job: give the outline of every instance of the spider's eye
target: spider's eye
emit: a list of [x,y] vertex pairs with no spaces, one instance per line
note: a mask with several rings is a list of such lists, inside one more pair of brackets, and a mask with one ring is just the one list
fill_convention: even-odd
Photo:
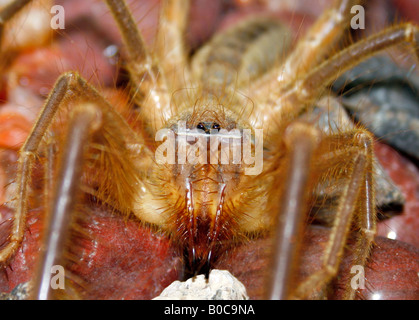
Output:
[[197,125],[197,129],[202,130],[204,130],[205,132],[205,127],[203,123],[200,123]]
[[220,130],[220,125],[218,123],[214,123],[212,127],[213,128],[211,129]]

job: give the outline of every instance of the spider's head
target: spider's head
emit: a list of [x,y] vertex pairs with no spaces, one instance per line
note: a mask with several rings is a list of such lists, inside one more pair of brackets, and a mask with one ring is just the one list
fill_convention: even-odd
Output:
[[156,167],[151,170],[150,185],[151,192],[142,196],[142,218],[147,217],[149,222],[156,223],[169,233],[182,250],[185,258],[185,264],[189,274],[208,273],[216,260],[233,242],[245,237],[247,230],[259,227],[250,214],[266,205],[265,191],[260,189],[255,182],[263,167],[263,139],[260,133],[257,138],[255,129],[239,128],[237,118],[231,117],[215,107],[210,107],[194,108],[193,114],[186,114],[161,132],[160,143],[156,150]]
[[[249,173],[249,169],[262,170],[263,152],[262,147],[264,143],[255,144],[255,136],[251,129],[226,129],[215,119],[211,117],[204,117],[192,124],[179,123],[176,128],[176,143],[177,163],[165,168],[169,170],[172,187],[178,198],[171,203],[179,204],[172,213],[168,220],[184,253],[186,265],[191,275],[199,273],[208,273],[214,262],[234,241],[243,237],[243,231],[242,224],[248,221],[246,217],[246,208],[238,206],[246,196],[250,199],[260,198],[262,192],[255,187],[255,177],[261,172]],[[246,150],[253,150],[251,157],[256,159],[259,152],[259,160],[246,159]],[[226,121],[220,122],[226,125],[230,124]]]

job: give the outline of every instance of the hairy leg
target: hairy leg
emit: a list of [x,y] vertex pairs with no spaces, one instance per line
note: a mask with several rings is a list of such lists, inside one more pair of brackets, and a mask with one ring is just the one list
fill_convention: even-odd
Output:
[[419,27],[411,23],[405,23],[388,28],[381,32],[371,36],[350,46],[328,59],[295,82],[291,82],[286,85],[276,92],[271,103],[274,107],[272,111],[272,116],[277,118],[285,117],[291,120],[297,117],[303,111],[310,106],[321,95],[328,85],[345,72],[375,54],[399,44],[406,42],[412,45],[417,58],[419,58]]
[[[20,151],[19,156],[16,181],[17,185],[17,191],[12,203],[15,210],[11,233],[8,244],[0,250],[0,263],[6,263],[16,251],[22,240],[25,229],[26,216],[28,203],[29,190],[31,181],[31,174],[35,159],[41,143],[51,125],[58,110],[67,106],[69,102],[75,103],[84,100],[98,105],[103,115],[103,122],[109,126],[112,124],[112,131],[118,130],[116,136],[124,137],[126,144],[137,144],[137,148],[141,148],[141,141],[124,120],[100,94],[76,73],[70,72],[61,76],[56,83],[45,104],[29,136]],[[115,198],[123,198],[120,194]],[[111,153],[107,157],[114,157]],[[114,156],[116,162],[118,158]]]
[[267,298],[275,300],[280,300],[287,299],[290,295],[292,291],[292,285],[295,278],[295,267],[298,262],[300,239],[305,221],[305,214],[307,211],[307,206],[311,182],[313,179],[313,170],[310,170],[314,151],[319,141],[319,132],[309,125],[297,122],[288,127],[284,138],[286,146],[289,151],[289,158],[284,160],[285,166],[284,170],[286,177],[277,180],[284,184],[285,188],[282,192],[281,201],[275,231],[274,253],[272,261],[272,273],[269,279],[267,279]]
[[[140,107],[140,116],[148,126],[151,130],[150,135],[154,137],[154,133],[158,130],[163,127],[164,123],[174,114],[170,104],[171,95],[167,83],[165,71],[160,65],[160,62],[156,56],[149,51],[124,0],[106,0],[121,33],[128,57],[128,69],[130,76],[133,96],[136,102]],[[171,12],[170,8],[163,8],[167,12]],[[165,6],[169,6],[166,2]]]
[[265,88],[274,88],[278,86],[283,86],[293,82],[314,68],[323,61],[343,34],[349,24],[350,16],[350,9],[355,5],[359,4],[360,0],[335,0],[331,7],[322,14],[308,31],[297,43],[295,47],[285,61],[259,80],[253,85],[254,91],[263,97],[266,95]]
[[287,59],[279,72],[279,78],[286,82],[291,79],[295,79],[312,69],[325,58],[336,43],[339,40],[349,24],[350,16],[350,9],[355,5],[359,4],[360,0],[336,0],[333,4],[330,9],[326,10],[304,36],[303,38],[299,40],[296,47]]
[[[376,214],[372,171],[373,166],[372,161],[372,135],[360,129],[349,133],[328,137],[322,143],[334,149],[334,144],[338,145],[336,150],[319,157],[315,166],[325,170],[332,167],[339,167],[341,172],[347,171],[341,177],[345,182],[336,211],[335,219],[329,239],[323,255],[323,264],[322,268],[310,276],[292,293],[290,297],[302,299],[322,290],[337,273],[344,250],[351,231],[351,225],[355,225],[359,232],[356,236],[356,244],[353,261],[354,265],[359,265],[365,267],[372,245],[376,230]],[[353,299],[356,293],[347,282],[344,298]],[[323,167],[326,162],[328,167]]]
[[66,140],[63,145],[64,149],[58,167],[57,182],[52,196],[51,207],[45,228],[46,232],[43,241],[43,249],[40,254],[39,264],[32,291],[34,299],[43,300],[49,299],[53,297],[51,287],[51,271],[53,266],[58,264],[68,232],[75,204],[75,200],[79,191],[79,185],[81,178],[83,165],[88,147],[92,137],[100,128],[102,124],[100,108],[93,104],[80,104],[71,112],[69,125],[66,134]]
[[166,78],[168,87],[170,92],[183,87],[189,82],[190,78],[189,70],[187,60],[187,50],[184,37],[189,19],[189,13],[190,1],[163,0],[157,35],[156,44],[156,56]]

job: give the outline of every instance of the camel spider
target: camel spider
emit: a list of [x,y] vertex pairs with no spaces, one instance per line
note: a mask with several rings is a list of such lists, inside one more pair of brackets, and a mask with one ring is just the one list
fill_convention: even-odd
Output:
[[[411,23],[396,25],[358,42],[331,56],[327,53],[341,37],[349,21],[351,7],[361,2],[356,0],[337,0],[323,14],[282,63],[276,64],[280,54],[280,41],[275,37],[279,24],[271,19],[254,19],[222,33],[201,49],[190,63],[184,37],[190,1],[163,1],[155,51],[150,51],[145,44],[123,0],[106,0],[120,30],[127,54],[132,97],[136,100],[135,119],[129,124],[95,88],[75,72],[68,72],[59,77],[19,155],[16,196],[13,200],[14,218],[8,243],[0,250],[0,262],[5,263],[11,259],[21,244],[25,228],[32,171],[37,157],[49,150],[48,138],[51,127],[62,142],[57,148],[59,154],[44,162],[53,184],[48,186],[51,197],[45,239],[47,249],[43,252],[33,295],[43,300],[52,296],[49,286],[50,270],[59,256],[79,190],[83,191],[112,207],[116,213],[135,216],[142,222],[166,233],[178,246],[184,258],[186,274],[208,273],[218,256],[235,244],[272,229],[276,236],[272,272],[266,297],[273,299],[307,298],[322,290],[337,273],[344,248],[353,227],[357,228],[355,265],[366,265],[376,231],[376,220],[372,150],[374,138],[366,129],[358,128],[326,134],[298,117],[309,109],[327,92],[327,86],[342,73],[376,53],[404,42],[411,43],[418,57],[419,28]],[[320,183],[329,180],[339,183],[340,192],[330,237],[323,259],[323,268],[310,276],[296,287],[292,286],[299,254],[300,237],[312,202],[316,201],[313,191]],[[250,144],[255,153],[253,162],[204,163],[160,163],[156,156],[169,157],[170,147],[159,153],[162,137],[155,139],[162,128],[172,132],[175,138],[175,149],[181,146],[180,139],[184,136],[208,142],[215,136]],[[190,140],[184,147],[188,156],[207,151],[204,161],[223,147],[206,147],[197,152]],[[2,12],[3,21],[9,19],[30,0],[17,0]],[[257,163],[258,144],[263,140],[263,170],[254,174],[247,174]],[[271,44],[270,54],[256,50],[258,41]],[[67,119],[65,127],[59,128],[53,124],[59,113]],[[355,291],[347,284],[345,298],[354,299]],[[262,140],[256,136],[256,130],[263,130]],[[253,134],[246,140],[244,132],[249,129]],[[231,137],[223,130],[236,132]],[[231,149],[228,154],[235,157]]]

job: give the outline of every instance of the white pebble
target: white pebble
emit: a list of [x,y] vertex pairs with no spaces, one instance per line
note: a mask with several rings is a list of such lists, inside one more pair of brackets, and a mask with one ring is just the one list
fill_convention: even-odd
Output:
[[247,294],[246,289],[243,284],[228,271],[224,270],[217,270],[215,269],[210,272],[208,280],[206,280],[204,275],[199,275],[189,279],[184,282],[179,281],[175,281],[162,291],[164,292],[152,300],[248,300],[249,298]]

